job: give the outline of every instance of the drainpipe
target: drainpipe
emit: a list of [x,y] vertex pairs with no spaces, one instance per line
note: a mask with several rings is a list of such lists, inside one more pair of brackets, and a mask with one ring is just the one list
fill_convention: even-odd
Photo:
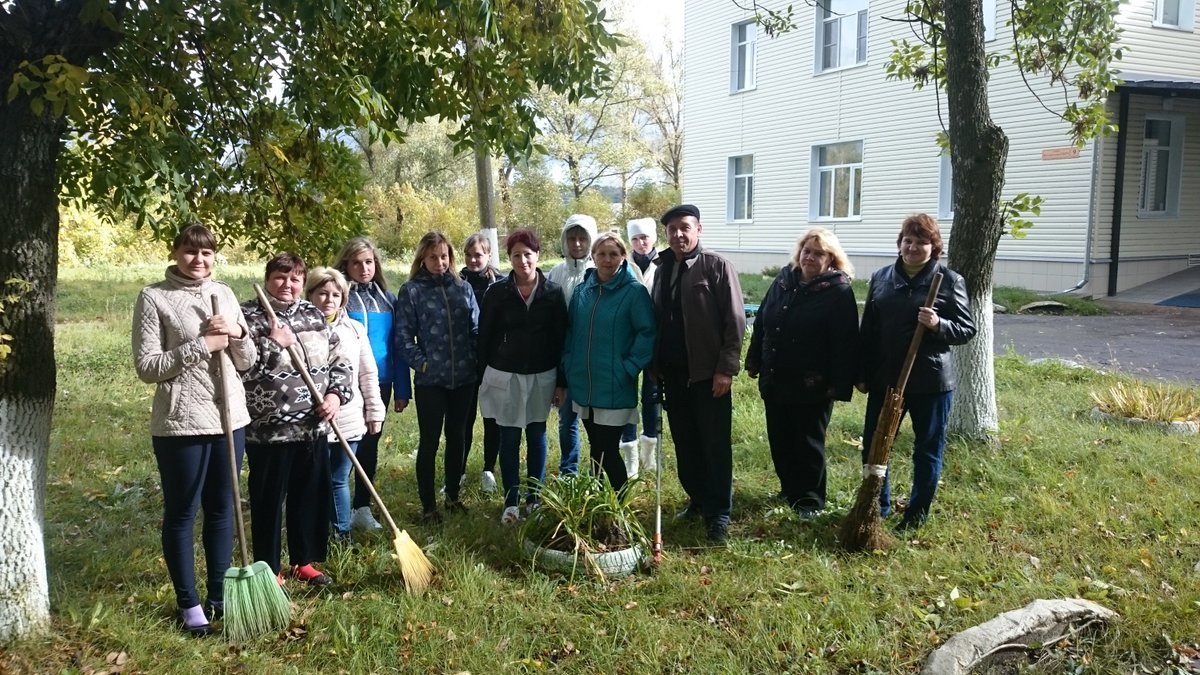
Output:
[[1089,206],[1087,220],[1087,229],[1085,245],[1084,268],[1082,279],[1074,286],[1061,292],[1060,294],[1069,294],[1081,289],[1091,281],[1091,262],[1093,250],[1094,236],[1096,195],[1102,185],[1100,173],[1104,147],[1103,138],[1093,141],[1093,161],[1090,179]]
[[1129,93],[1123,89],[1120,93],[1118,127],[1113,203],[1111,240],[1110,241],[1110,264],[1108,272],[1108,282],[1107,295],[1111,297],[1117,295],[1118,265],[1120,247],[1121,221],[1123,206],[1123,199],[1125,164],[1127,143],[1127,128],[1129,112]]

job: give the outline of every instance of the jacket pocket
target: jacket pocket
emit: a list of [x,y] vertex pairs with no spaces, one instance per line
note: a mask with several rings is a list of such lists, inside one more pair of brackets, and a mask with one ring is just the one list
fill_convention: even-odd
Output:
[[166,420],[177,421],[181,418],[180,398],[181,399],[179,376],[160,384],[156,389],[153,404],[153,410],[156,416]]

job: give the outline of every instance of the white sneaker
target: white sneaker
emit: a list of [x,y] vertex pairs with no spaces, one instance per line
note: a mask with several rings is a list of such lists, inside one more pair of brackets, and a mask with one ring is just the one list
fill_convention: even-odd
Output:
[[467,481],[467,475],[468,474],[464,473],[460,476],[460,481],[459,486],[460,488],[465,486]]
[[374,518],[369,507],[365,506],[353,510],[350,523],[350,529],[371,531],[383,529],[381,524]]
[[496,491],[497,483],[493,472],[489,471],[483,471],[481,478],[481,489],[483,493],[491,495]]
[[637,441],[631,441],[629,442],[621,442],[619,448],[626,468],[628,480],[632,480],[638,477],[639,470],[639,459],[638,445]]
[[520,512],[518,507],[514,506],[510,506],[505,508],[501,516],[500,521],[501,524],[507,526],[516,524],[520,519]]
[[657,472],[659,468],[656,460],[657,438],[642,435],[638,441],[638,452],[640,456],[641,467],[647,470]]

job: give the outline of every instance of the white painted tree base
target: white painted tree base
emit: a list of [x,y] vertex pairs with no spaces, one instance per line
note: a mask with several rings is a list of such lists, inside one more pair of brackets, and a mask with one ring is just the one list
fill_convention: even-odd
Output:
[[43,532],[44,496],[52,405],[51,400],[0,399],[0,645],[41,632],[49,626],[49,600]]
[[998,431],[998,412],[996,396],[993,345],[993,326],[992,295],[989,288],[982,301],[972,301],[972,316],[977,326],[977,334],[968,343],[951,348],[957,383],[947,431],[953,434],[963,435],[976,440],[994,440]]
[[1096,620],[1107,622],[1118,617],[1117,613],[1090,600],[1074,599],[1036,600],[1023,608],[1006,612],[989,621],[971,628],[955,636],[931,654],[921,671],[921,675],[952,675],[965,674],[980,665],[1006,645],[1026,645],[1054,640],[1069,630],[1071,625]]

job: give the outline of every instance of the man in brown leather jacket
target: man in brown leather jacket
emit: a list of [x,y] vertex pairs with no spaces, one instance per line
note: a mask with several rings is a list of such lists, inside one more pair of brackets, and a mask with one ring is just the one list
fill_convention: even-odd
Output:
[[663,384],[664,404],[676,450],[680,481],[690,501],[680,518],[704,517],[710,542],[724,543],[732,508],[731,383],[740,368],[741,347],[746,324],[740,281],[730,261],[700,246],[702,228],[697,207],[685,203],[669,210],[661,220],[666,227],[671,253],[658,256],[653,294],[658,328],[655,363]]

